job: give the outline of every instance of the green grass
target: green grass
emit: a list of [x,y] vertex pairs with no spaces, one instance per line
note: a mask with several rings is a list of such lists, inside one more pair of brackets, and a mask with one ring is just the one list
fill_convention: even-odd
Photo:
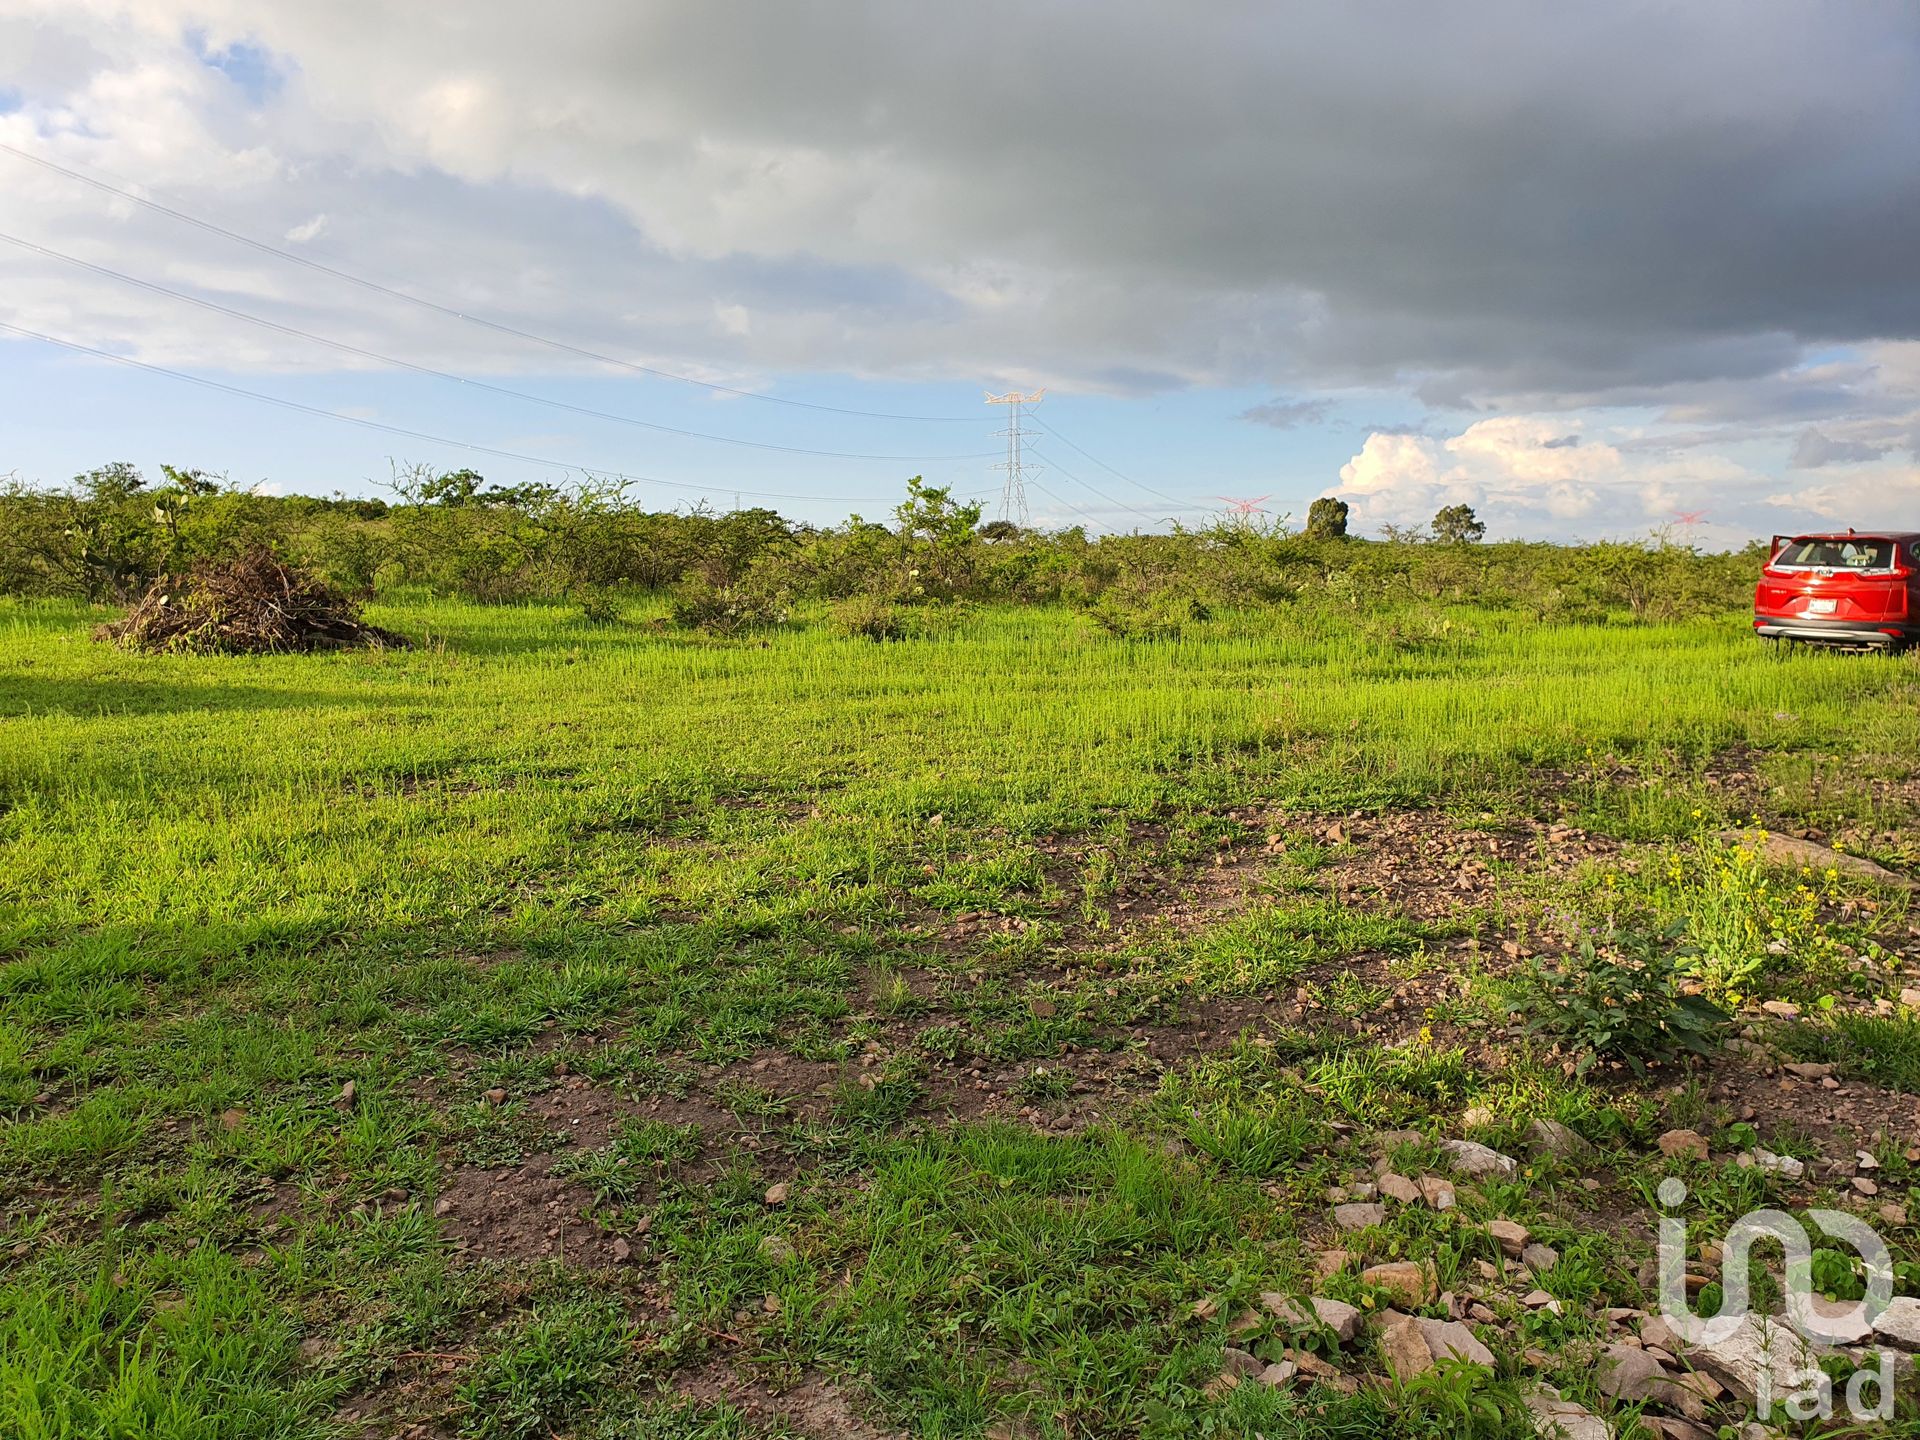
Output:
[[[323,1436],[342,1405],[399,1405],[472,1436],[780,1434],[725,1403],[678,1396],[674,1377],[723,1362],[783,1382],[814,1373],[915,1434],[968,1436],[1017,1419],[1035,1434],[1498,1435],[1512,1413],[1513,1374],[1355,1396],[1211,1393],[1230,1311],[1264,1288],[1301,1289],[1322,1188],[1351,1178],[1343,1134],[1388,1126],[1455,1135],[1465,1105],[1489,1104],[1506,1126],[1554,1113],[1617,1149],[1657,1134],[1659,1100],[1599,1095],[1526,1056],[1489,1067],[1447,1041],[1382,1044],[1364,1037],[1392,986],[1451,964],[1455,938],[1505,923],[1493,909],[1433,922],[1337,901],[1315,885],[1338,851],[1296,844],[1243,904],[1185,921],[1156,908],[1224,852],[1256,855],[1276,818],[1435,803],[1472,817],[1558,819],[1633,841],[1674,842],[1745,815],[1707,771],[1731,747],[1750,747],[1802,823],[1913,820],[1884,795],[1920,748],[1920,673],[1911,662],[1767,653],[1727,622],[1553,628],[1483,610],[1433,644],[1405,645],[1393,626],[1308,605],[1188,624],[1178,640],[1114,642],[1065,611],[990,608],[884,646],[813,623],[734,643],[580,620],[570,610],[424,603],[375,607],[370,618],[429,642],[407,652],[251,659],[139,658],[89,643],[81,608],[0,602],[0,1185],[0,1430],[24,1436]],[[603,1272],[456,1257],[433,1203],[454,1166],[517,1167],[544,1155],[637,1239],[634,1263]],[[1143,1060],[1141,1031],[1302,986],[1342,1028],[1237,1044],[1215,1037],[1165,1074]],[[626,1100],[708,1108],[628,1120],[599,1148],[562,1147],[534,1106],[571,1074]],[[1059,1132],[947,1115],[985,1087],[1049,1116],[1082,1100],[1081,1077],[1131,1065],[1131,1090]],[[1914,1087],[1910,1022],[1843,1020],[1825,1045],[1889,1086]],[[1621,901],[1728,936],[1719,898],[1645,872]],[[1451,1222],[1397,1216],[1379,1245],[1464,1267],[1482,1251]],[[1568,1238],[1556,1295],[1619,1299],[1633,1267]],[[1596,899],[1591,875],[1502,893],[1519,917]],[[1803,926],[1826,960],[1887,926],[1808,915]],[[747,1066],[767,1057],[825,1068],[829,1082],[792,1096]],[[1435,1013],[1503,1021],[1496,997],[1467,986]],[[1541,1215],[1553,1189],[1518,1184],[1499,1203]],[[1849,775],[1808,784],[1809,757],[1849,757]],[[1390,962],[1387,982],[1340,969],[1354,955]]]

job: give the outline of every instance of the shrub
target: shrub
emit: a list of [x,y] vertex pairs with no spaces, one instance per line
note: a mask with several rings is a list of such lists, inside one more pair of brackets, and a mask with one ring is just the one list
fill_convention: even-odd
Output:
[[788,618],[784,597],[752,586],[716,585],[697,576],[682,582],[675,590],[671,610],[673,624],[713,635],[734,635],[779,625]]
[[1188,624],[1210,618],[1209,608],[1194,596],[1163,588],[1145,591],[1117,587],[1098,598],[1086,611],[1090,619],[1109,635],[1126,640],[1172,639],[1180,636]]
[[1701,995],[1686,993],[1684,977],[1672,959],[1643,943],[1631,957],[1611,947],[1603,948],[1590,936],[1581,939],[1577,956],[1557,966],[1536,964],[1521,985],[1520,1001],[1532,1032],[1548,1035],[1579,1054],[1578,1072],[1584,1074],[1599,1061],[1623,1063],[1643,1079],[1650,1064],[1672,1064],[1687,1056],[1705,1057],[1713,1052],[1718,1036],[1731,1017]]
[[832,613],[833,626],[843,635],[880,642],[905,638],[913,632],[913,624],[906,608],[884,597],[873,595],[856,595],[836,605]]

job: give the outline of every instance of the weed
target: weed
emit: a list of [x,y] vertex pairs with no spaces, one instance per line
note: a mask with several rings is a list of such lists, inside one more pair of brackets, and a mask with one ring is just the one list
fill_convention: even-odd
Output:
[[[1535,963],[1518,992],[1531,1029],[1556,1039],[1578,1055],[1578,1072],[1584,1074],[1597,1062],[1621,1062],[1643,1077],[1649,1064],[1664,1065],[1711,1054],[1730,1017],[1701,995],[1686,993],[1684,974],[1654,946],[1618,935],[1605,947],[1586,936],[1574,960],[1556,965]],[[1636,953],[1622,953],[1629,944]]]

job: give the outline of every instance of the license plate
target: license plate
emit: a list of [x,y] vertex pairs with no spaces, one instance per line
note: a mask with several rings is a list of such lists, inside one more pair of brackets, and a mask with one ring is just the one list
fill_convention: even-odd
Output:
[[1837,600],[1830,598],[1824,599],[1813,599],[1809,605],[1809,613],[1815,615],[1831,615],[1836,611]]

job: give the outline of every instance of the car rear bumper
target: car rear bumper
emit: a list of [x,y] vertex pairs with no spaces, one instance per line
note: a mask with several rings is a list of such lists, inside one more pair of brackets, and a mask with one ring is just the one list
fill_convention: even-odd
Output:
[[1874,622],[1822,619],[1800,616],[1775,616],[1756,614],[1753,623],[1755,633],[1764,638],[1854,646],[1886,647],[1920,641],[1920,625],[1899,621]]

